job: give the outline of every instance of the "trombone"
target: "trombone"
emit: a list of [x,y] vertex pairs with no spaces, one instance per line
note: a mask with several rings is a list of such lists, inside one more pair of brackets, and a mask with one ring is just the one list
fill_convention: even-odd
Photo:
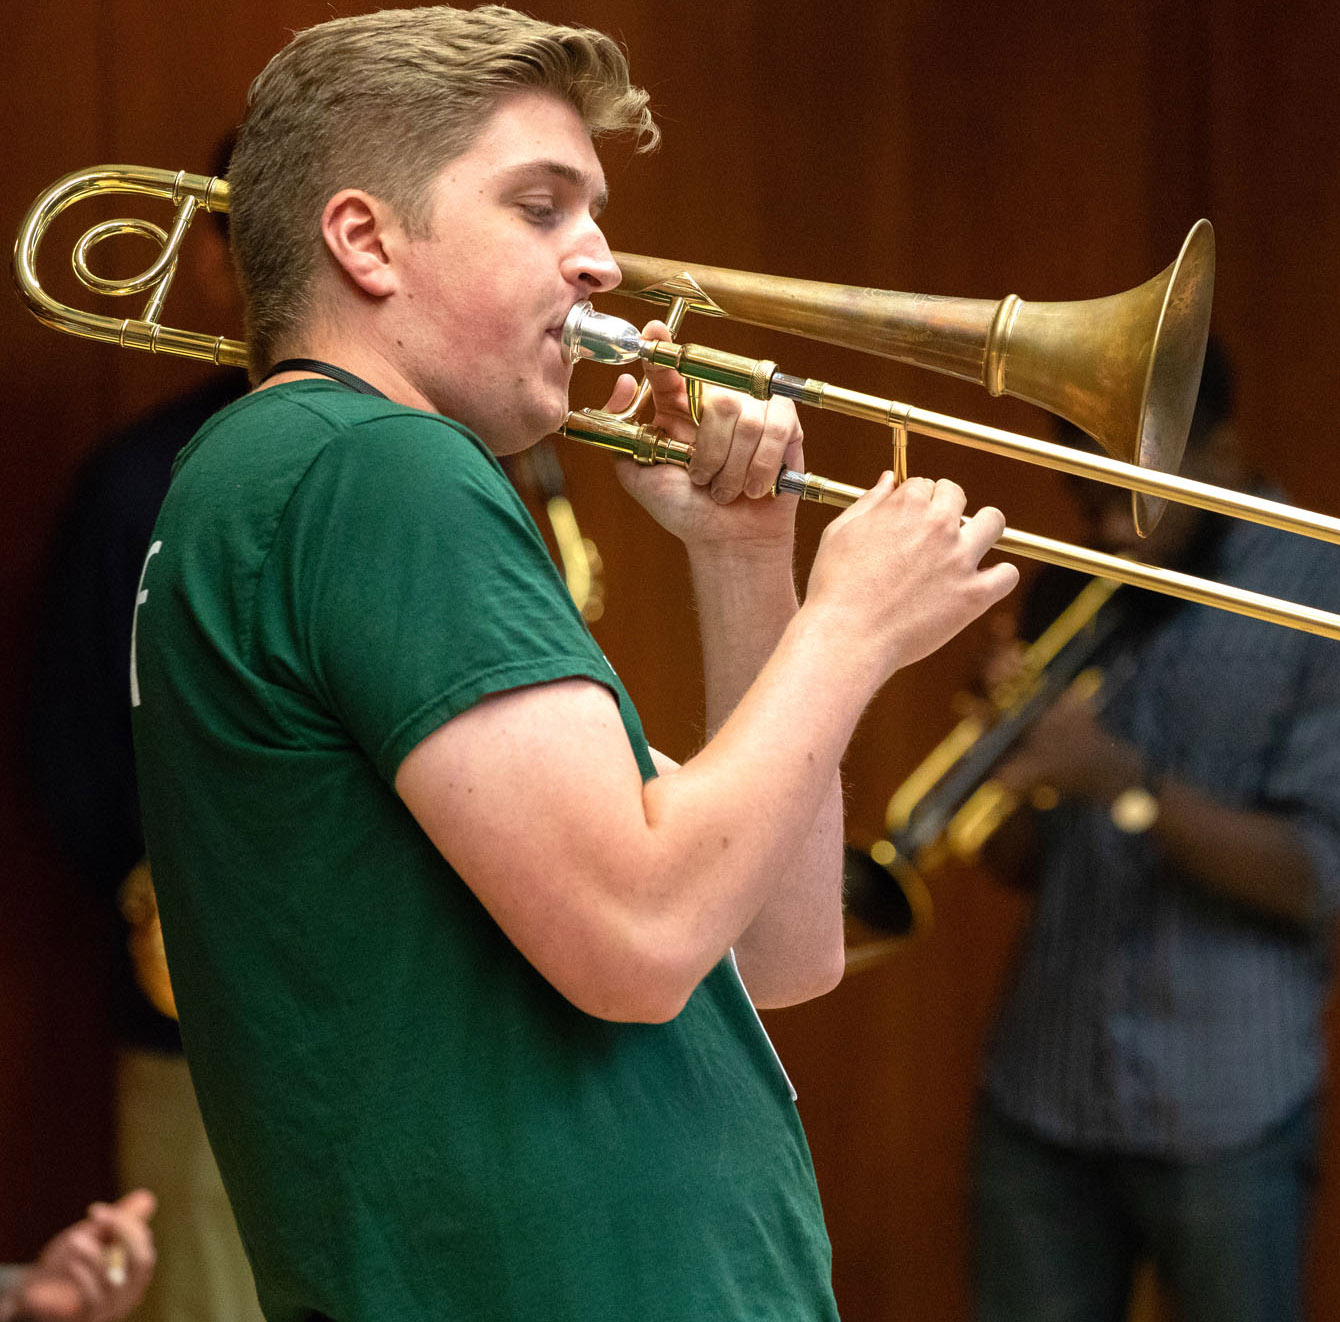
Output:
[[[1176,260],[1160,275],[1121,295],[1069,303],[943,298],[822,284],[615,254],[625,276],[623,291],[668,307],[672,335],[690,309],[796,333],[978,381],[992,393],[1020,397],[1067,418],[1099,441],[1106,453],[1099,456],[781,372],[776,365],[690,344],[643,339],[632,324],[577,304],[567,319],[563,337],[568,356],[615,364],[641,361],[671,366],[689,381],[691,404],[705,382],[727,386],[763,399],[777,395],[891,427],[904,474],[907,435],[912,431],[1131,489],[1137,529],[1149,531],[1169,499],[1340,544],[1340,520],[1176,476],[1189,425],[1208,331],[1214,264],[1213,230],[1202,220],[1191,229]],[[12,269],[20,295],[40,321],[59,330],[150,352],[176,354],[232,365],[246,364],[246,347],[240,341],[162,326],[160,318],[185,233],[197,210],[227,211],[229,186],[223,179],[180,171],[116,165],[72,172],[41,194],[26,214],[16,241]],[[1004,551],[1340,640],[1340,615],[1007,528],[995,545]],[[73,250],[74,273],[87,288],[113,295],[150,294],[141,317],[119,319],[69,308],[43,290],[37,271],[37,250],[52,220],[82,198],[119,192],[166,199],[177,208],[170,232],[143,219],[111,220],[89,228]],[[646,389],[625,412],[570,412],[559,433],[650,463],[688,464],[691,448],[636,420]],[[91,270],[90,251],[113,234],[149,236],[161,245],[156,259],[140,275],[113,281]],[[839,508],[855,502],[863,489],[822,477],[782,470],[773,489]]]
[[[987,389],[1037,402],[1082,427],[1109,452],[1097,455],[781,372],[777,365],[690,344],[644,339],[632,324],[580,304],[573,307],[562,332],[568,355],[613,364],[644,362],[673,367],[692,382],[724,385],[762,399],[778,396],[888,426],[894,431],[895,471],[904,476],[907,433],[915,432],[1131,489],[1137,530],[1150,532],[1168,499],[1340,545],[1340,519],[1181,477],[1174,472],[1189,428],[1207,335],[1212,277],[1212,236],[1203,220],[1190,233],[1176,262],[1144,286],[1109,299],[1031,306],[1012,296],[984,310],[985,300],[945,300],[967,306],[959,321],[985,325],[978,357]],[[1009,528],[996,541],[996,549],[1334,639],[1340,638],[1340,615]],[[696,286],[696,275],[723,275],[744,283],[755,300],[742,320],[838,341],[841,318],[796,309],[795,286],[906,301],[915,309],[918,297],[701,268],[633,295],[670,305],[672,320],[712,296]],[[643,395],[619,415],[591,409],[569,414],[561,433],[650,463],[689,464],[693,449],[635,421]],[[865,310],[841,343],[978,380],[972,373],[930,363],[937,341],[922,355],[914,333],[896,354],[874,346],[889,314]],[[860,487],[782,469],[773,490],[844,508],[864,494]],[[1085,352],[1067,351],[1075,375],[1110,380],[1122,400],[1076,390],[1073,376],[1048,377],[1049,364],[1066,356],[1066,327]],[[616,260],[635,269],[654,260],[616,254]],[[942,331],[953,340],[961,326]]]

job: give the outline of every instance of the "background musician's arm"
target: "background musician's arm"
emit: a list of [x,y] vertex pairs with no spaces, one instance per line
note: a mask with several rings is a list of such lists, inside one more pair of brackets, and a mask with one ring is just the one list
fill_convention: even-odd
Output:
[[[1299,804],[1296,811],[1230,808],[1192,784],[1171,775],[1153,777],[1135,747],[1100,727],[1092,702],[1066,697],[1040,719],[1020,752],[1000,769],[997,776],[1022,794],[1041,784],[1051,785],[1063,796],[1083,798],[1110,809],[1121,796],[1136,788],[1152,795],[1156,814],[1147,829],[1151,841],[1190,882],[1259,916],[1306,928],[1318,916],[1320,876],[1314,859],[1335,847],[1334,826],[1325,826],[1325,807]],[[1326,722],[1319,716],[1307,724],[1308,730]],[[1318,821],[1312,830],[1299,823]]]

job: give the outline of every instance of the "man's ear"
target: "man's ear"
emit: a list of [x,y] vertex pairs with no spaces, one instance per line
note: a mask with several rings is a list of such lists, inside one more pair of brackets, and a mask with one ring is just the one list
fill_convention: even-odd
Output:
[[324,208],[321,221],[323,239],[334,260],[357,287],[370,297],[383,299],[398,288],[398,274],[391,259],[386,242],[387,230],[395,224],[389,208],[377,197],[358,189],[344,189],[333,195]]

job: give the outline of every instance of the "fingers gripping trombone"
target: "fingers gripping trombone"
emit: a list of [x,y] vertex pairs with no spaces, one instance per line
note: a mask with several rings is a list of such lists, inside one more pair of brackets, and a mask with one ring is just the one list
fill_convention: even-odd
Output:
[[[1128,488],[1141,495],[1165,498],[1332,542],[1340,542],[1340,520],[1102,456],[1093,455],[783,373],[774,365],[695,346],[641,338],[630,323],[594,311],[588,303],[575,306],[563,331],[570,356],[612,363],[641,361],[674,367],[687,377],[745,391],[759,398],[779,396],[893,427],[895,436],[895,478],[905,479],[905,436],[914,431],[1012,457],[1031,457],[1040,464]],[[1150,566],[1007,527],[995,543],[995,549],[1332,638],[1340,638],[1340,616],[1155,566]],[[570,414],[561,431],[567,436],[629,455],[639,462],[687,465],[693,450],[624,414],[586,410]],[[864,494],[860,487],[782,468],[773,490],[795,494],[803,500],[844,508]],[[1148,528],[1161,512],[1156,504],[1145,516]]]

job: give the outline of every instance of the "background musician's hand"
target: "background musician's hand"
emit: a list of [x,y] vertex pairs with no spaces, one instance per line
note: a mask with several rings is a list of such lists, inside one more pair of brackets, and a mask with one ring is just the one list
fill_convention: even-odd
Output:
[[1018,751],[997,769],[994,777],[1024,797],[1039,786],[1050,786],[1062,796],[1084,798],[1108,804],[1125,789],[1139,781],[1142,763],[1133,747],[1115,737],[1101,726],[1093,699],[1070,689],[1034,723]]
[[988,617],[987,626],[989,642],[982,656],[978,673],[973,682],[973,695],[996,706],[998,697],[1006,696],[1024,681],[1024,659],[1027,649],[1017,635],[1016,621],[1007,612],[997,612]]
[[11,1296],[4,1301],[7,1310],[2,1314],[19,1322],[117,1322],[139,1304],[149,1283],[156,1258],[148,1222],[156,1209],[156,1200],[150,1191],[139,1189],[113,1203],[93,1203],[87,1218],[67,1228],[48,1242],[36,1263],[22,1276]]
[[[701,425],[695,427],[689,412],[686,382],[670,368],[650,366],[646,369],[654,404],[653,425],[694,447],[694,460],[687,471],[668,465],[649,467],[623,461],[618,467],[621,483],[665,528],[690,545],[757,543],[776,546],[790,553],[797,499],[791,496],[772,497],[769,493],[781,467],[803,468],[802,431],[793,403],[785,399],[755,400],[738,392],[704,386]],[[621,377],[606,408],[617,412],[630,402],[635,388],[632,377]],[[669,339],[669,332],[662,323],[652,321],[643,332],[646,339]]]

